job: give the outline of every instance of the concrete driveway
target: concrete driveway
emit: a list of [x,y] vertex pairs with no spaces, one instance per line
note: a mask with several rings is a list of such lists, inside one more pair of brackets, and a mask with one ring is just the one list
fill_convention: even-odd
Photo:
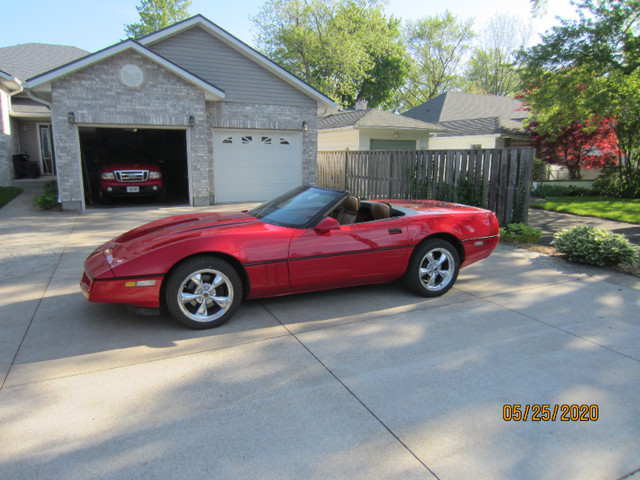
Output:
[[[210,331],[188,331],[168,318],[136,315],[123,306],[88,304],[78,288],[83,260],[94,247],[118,233],[146,221],[189,209],[106,209],[77,213],[36,213],[19,198],[0,211],[0,479],[252,478],[589,479],[640,478],[640,288],[634,278],[578,267],[522,250],[501,247],[488,259],[462,271],[455,288],[442,298],[424,300],[396,285],[366,287],[246,302],[228,325]],[[597,421],[559,421],[509,421],[503,420],[503,405],[598,405]]]

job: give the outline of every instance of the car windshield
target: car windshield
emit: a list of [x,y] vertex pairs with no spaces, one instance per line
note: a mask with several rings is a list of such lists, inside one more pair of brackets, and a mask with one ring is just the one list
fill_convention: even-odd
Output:
[[309,226],[347,193],[343,192],[307,186],[300,186],[261,205],[248,212],[248,214],[266,223],[281,226],[295,228],[305,228]]

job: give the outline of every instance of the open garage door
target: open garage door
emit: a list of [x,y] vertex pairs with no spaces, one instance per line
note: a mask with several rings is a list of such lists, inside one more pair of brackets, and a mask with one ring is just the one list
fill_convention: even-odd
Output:
[[173,204],[189,204],[189,197],[186,134],[184,130],[161,129],[111,128],[79,127],[79,131],[82,160],[84,191],[87,205],[110,203],[117,204],[146,203],[159,202]]
[[301,153],[300,134],[296,132],[282,131],[240,130],[215,129],[214,134],[214,147],[213,152],[215,202],[256,201],[267,200],[301,184]]

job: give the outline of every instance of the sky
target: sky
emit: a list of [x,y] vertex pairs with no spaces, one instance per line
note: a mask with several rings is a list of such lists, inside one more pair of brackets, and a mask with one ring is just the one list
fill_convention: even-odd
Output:
[[[124,25],[140,21],[135,7],[141,4],[140,0],[24,0],[20,1],[0,0],[3,4],[0,19],[0,48],[25,43],[44,43],[75,46],[93,53],[125,39]],[[575,18],[575,9],[568,0],[549,0],[546,14],[539,18],[531,18],[530,0],[388,0],[385,13],[408,21],[443,13],[448,9],[461,20],[473,18],[475,22],[474,30],[479,31],[488,20],[497,13],[520,17],[525,21],[531,20],[534,34],[531,41],[536,44],[539,35],[558,23],[556,17]],[[257,14],[264,0],[193,0],[188,12],[194,15],[199,13],[249,45],[254,46],[250,17]]]

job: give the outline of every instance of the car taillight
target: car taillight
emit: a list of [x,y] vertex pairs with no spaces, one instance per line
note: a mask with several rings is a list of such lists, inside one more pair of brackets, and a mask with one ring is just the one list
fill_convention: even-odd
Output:
[[161,173],[159,172],[155,172],[151,171],[150,173],[149,171],[149,179],[160,179],[161,177]]
[[115,176],[113,172],[103,172],[101,175],[101,179],[106,180],[114,180],[115,178]]

